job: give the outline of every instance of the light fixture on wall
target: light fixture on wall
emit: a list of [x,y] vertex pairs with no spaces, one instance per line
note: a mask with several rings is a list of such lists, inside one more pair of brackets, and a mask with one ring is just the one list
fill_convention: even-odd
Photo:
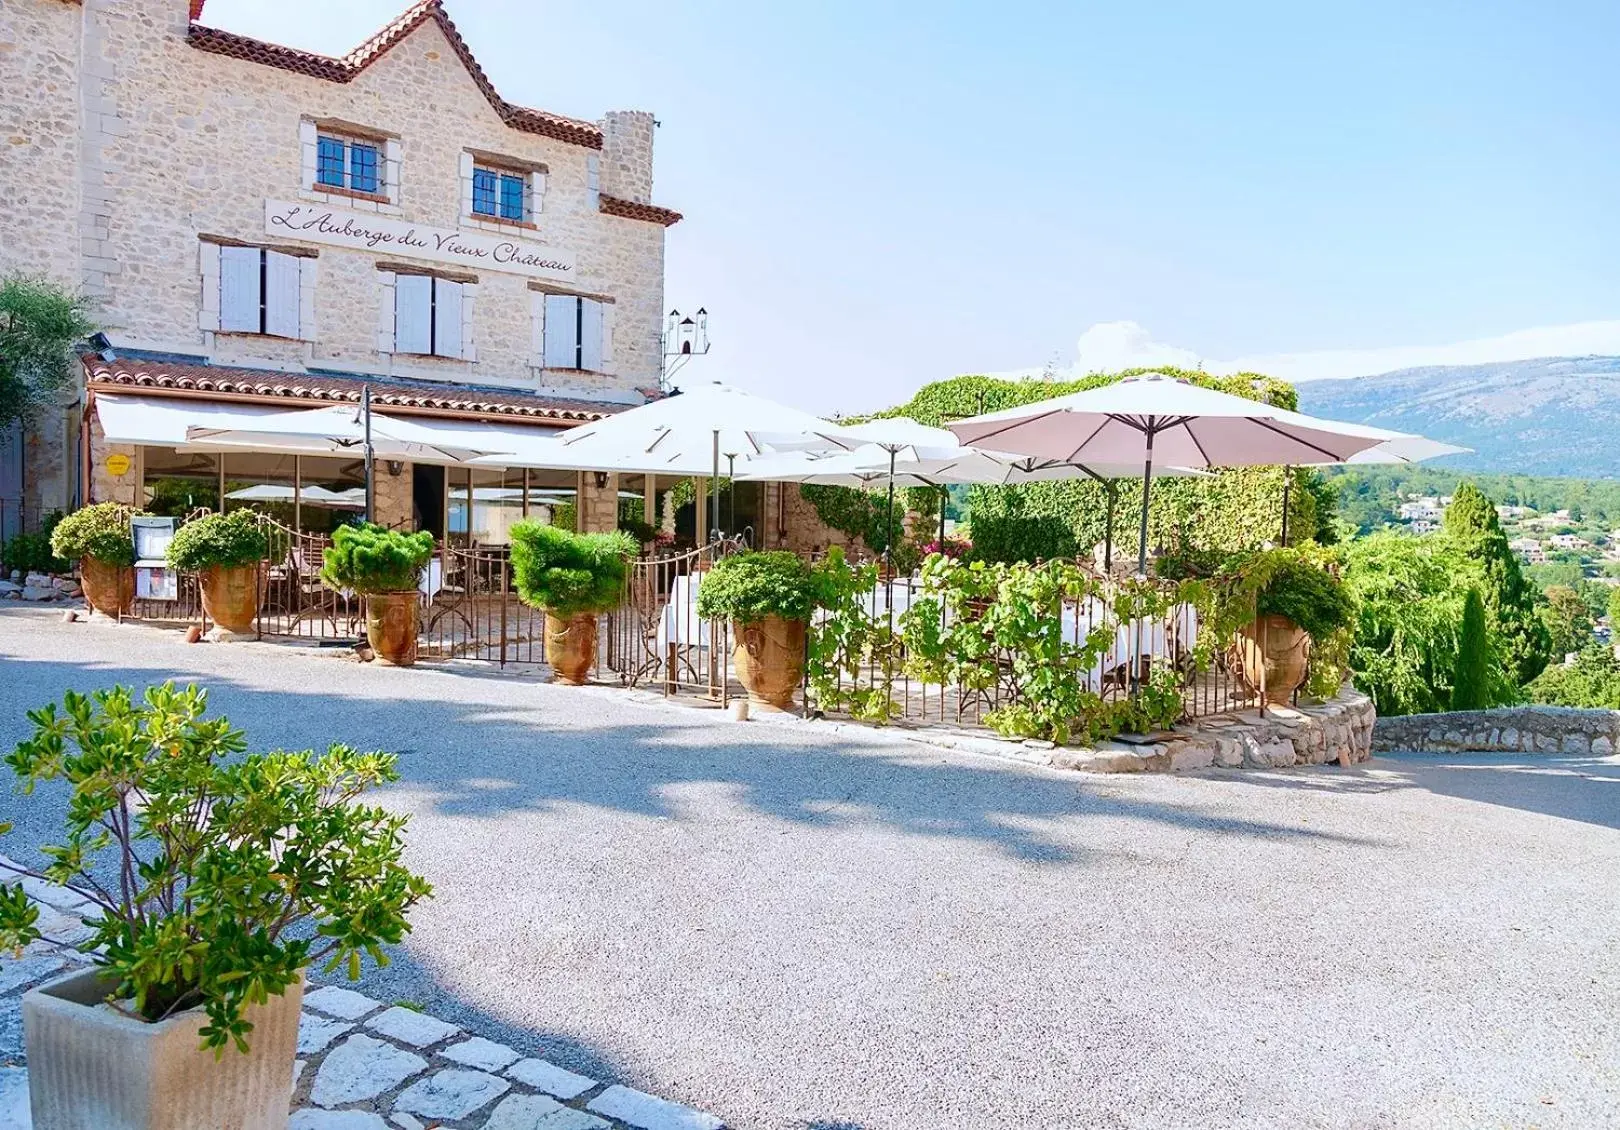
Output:
[[594,478],[595,487],[599,490],[605,490],[608,484],[609,474],[604,471],[595,471]]
[[404,463],[399,460],[391,459],[387,461],[387,468],[388,474],[392,477],[398,477],[402,475],[404,467]]
[[706,309],[700,307],[695,315],[683,316],[678,309],[672,309],[667,316],[662,335],[662,349],[664,365],[664,377],[665,383],[693,357],[706,355],[710,347],[707,324],[708,316]]
[[115,360],[116,356],[110,340],[104,332],[98,331],[90,336],[89,341],[90,346],[96,351],[103,362],[111,362]]

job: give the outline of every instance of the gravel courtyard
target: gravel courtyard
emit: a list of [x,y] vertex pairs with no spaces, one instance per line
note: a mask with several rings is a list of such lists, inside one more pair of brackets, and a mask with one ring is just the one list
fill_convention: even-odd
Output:
[[[1126,778],[1059,773],[912,744],[866,730],[799,724],[745,724],[606,688],[563,689],[474,667],[386,669],[335,653],[260,644],[186,646],[178,633],[136,625],[60,624],[58,610],[0,609],[0,752],[26,733],[23,711],[76,689],[176,679],[200,682],[257,748],[352,744],[400,751],[403,779],[383,801],[413,815],[410,862],[438,887],[390,969],[369,972],[359,988],[382,1001],[407,1000],[593,1077],[612,1078],[722,1116],[731,1127],[868,1130],[1017,1127],[1600,1127],[1620,1123],[1620,758],[1379,758],[1360,767]],[[29,802],[0,792],[0,818],[18,824],[0,850],[27,861],[55,834],[60,789]]]

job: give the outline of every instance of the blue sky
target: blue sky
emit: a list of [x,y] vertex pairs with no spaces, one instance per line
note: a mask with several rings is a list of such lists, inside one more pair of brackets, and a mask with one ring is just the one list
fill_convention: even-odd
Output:
[[[1364,0],[1358,3],[855,3],[777,4],[450,0],[447,9],[506,98],[589,119],[621,107],[658,113],[655,198],[688,216],[669,233],[668,303],[710,309],[714,351],[687,374],[729,381],[821,411],[855,412],[902,400],[921,383],[958,373],[1074,365],[1078,338],[1095,323],[1137,322],[1153,340],[1212,360],[1440,344],[1620,316],[1620,69],[1613,65],[1620,6],[1588,0],[1536,3]],[[209,0],[204,22],[328,53],[343,53],[403,8],[402,0]]]

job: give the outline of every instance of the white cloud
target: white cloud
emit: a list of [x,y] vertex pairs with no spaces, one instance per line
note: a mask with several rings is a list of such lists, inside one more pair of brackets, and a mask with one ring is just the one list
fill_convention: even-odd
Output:
[[[1156,341],[1146,329],[1131,321],[1094,324],[1078,339],[1072,373],[1110,372],[1133,367],[1174,366],[1222,374],[1250,370],[1292,381],[1354,377],[1417,367],[1474,364],[1560,356],[1620,355],[1620,321],[1599,321],[1524,330],[1500,336],[1437,346],[1403,346],[1356,350],[1333,350],[1250,356],[1224,360],[1202,356],[1197,351]],[[1029,375],[1040,370],[1020,370],[1018,375]]]

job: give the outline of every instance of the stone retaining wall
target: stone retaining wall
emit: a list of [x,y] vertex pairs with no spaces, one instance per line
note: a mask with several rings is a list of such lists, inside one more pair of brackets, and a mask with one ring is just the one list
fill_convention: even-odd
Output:
[[1373,732],[1373,749],[1380,752],[1466,752],[1550,754],[1612,754],[1620,745],[1620,711],[1539,706],[1528,706],[1379,718]]
[[1054,748],[1047,762],[1055,767],[1102,772],[1175,771],[1211,768],[1269,768],[1335,762],[1343,766],[1369,759],[1376,711],[1370,699],[1346,686],[1336,698],[1324,703],[1293,708],[1269,708],[1264,716],[1256,712],[1209,718],[1179,726],[1160,742],[1135,746],[1114,742],[1095,749]]

